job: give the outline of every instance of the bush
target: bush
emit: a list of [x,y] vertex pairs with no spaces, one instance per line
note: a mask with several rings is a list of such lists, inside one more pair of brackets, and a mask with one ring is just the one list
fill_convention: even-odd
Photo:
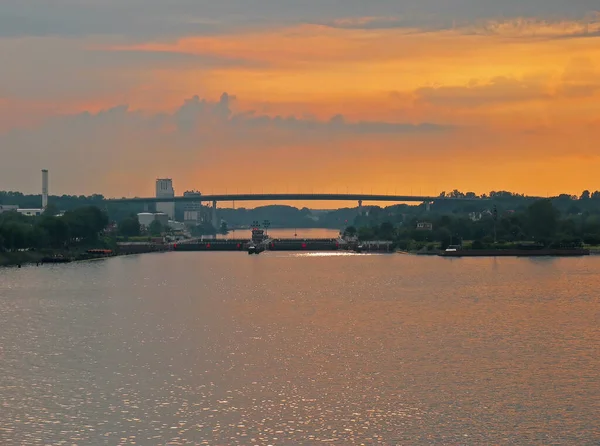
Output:
[[471,248],[474,249],[484,249],[484,245],[482,241],[480,240],[476,240],[472,242]]

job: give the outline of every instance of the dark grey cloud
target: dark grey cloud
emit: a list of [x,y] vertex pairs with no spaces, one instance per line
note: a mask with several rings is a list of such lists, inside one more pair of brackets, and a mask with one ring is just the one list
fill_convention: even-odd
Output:
[[437,24],[450,24],[463,21],[492,18],[498,19],[524,16],[560,19],[581,17],[600,8],[597,0],[484,0],[351,0],[169,0],[101,0],[1,0],[0,5],[0,36],[59,35],[63,36],[100,35],[119,35],[142,38],[217,33],[231,31],[239,27],[254,26],[266,23],[328,23],[333,26],[360,27],[359,22],[334,22],[335,19],[346,17],[391,17],[395,19],[378,19],[362,23],[367,28]]

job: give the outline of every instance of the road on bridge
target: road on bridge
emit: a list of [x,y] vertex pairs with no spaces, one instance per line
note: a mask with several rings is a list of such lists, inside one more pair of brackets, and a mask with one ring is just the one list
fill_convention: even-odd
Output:
[[487,199],[477,198],[463,198],[445,197],[394,195],[353,194],[266,194],[220,194],[210,195],[166,197],[140,197],[107,199],[106,201],[112,203],[139,203],[206,202],[243,201],[359,201],[363,202],[367,201],[380,202],[425,202],[448,201],[487,201]]

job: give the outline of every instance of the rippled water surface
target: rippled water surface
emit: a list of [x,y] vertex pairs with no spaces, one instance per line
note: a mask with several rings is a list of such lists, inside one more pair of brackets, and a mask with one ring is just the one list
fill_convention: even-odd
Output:
[[170,253],[116,258],[88,263],[0,270],[0,445],[66,444],[130,444],[153,445],[175,444],[254,445],[315,444],[534,444],[597,445],[600,441],[600,258],[554,259],[450,259],[396,255],[344,255],[273,253],[250,256],[240,253]]

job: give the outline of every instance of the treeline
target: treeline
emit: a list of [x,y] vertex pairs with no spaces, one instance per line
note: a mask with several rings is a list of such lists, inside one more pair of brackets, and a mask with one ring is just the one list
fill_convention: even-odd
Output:
[[[108,203],[103,195],[97,194],[87,196],[65,195],[60,196],[56,195],[49,196],[47,209],[49,213],[55,214],[59,211],[69,211],[78,209],[83,207],[94,206],[106,213],[111,221],[120,221],[128,217],[132,214],[136,214],[140,212],[144,212],[144,205],[139,203]],[[41,207],[42,198],[39,194],[29,195],[18,192],[6,191],[0,191],[0,204],[7,205],[16,205],[20,208],[27,209],[37,209]]]
[[[356,220],[357,206],[329,211],[318,211],[305,208],[299,209],[292,206],[270,205],[249,209],[241,208],[237,209],[219,208],[218,216],[227,222],[230,227],[245,226],[256,220],[260,221],[269,220],[272,227],[285,227],[292,228],[317,227],[341,229],[351,224],[358,226],[370,226],[388,221],[398,227],[406,218],[419,217],[427,212],[424,204],[399,204],[383,208],[370,206],[366,202],[364,209],[368,211],[369,217]],[[495,205],[499,212],[513,211],[517,213],[524,213],[530,205],[540,198],[504,191],[494,191],[479,195],[472,192],[453,191],[440,193],[440,197],[459,198],[484,198],[486,201],[435,201],[431,206],[431,214],[460,216],[475,212],[490,211]],[[155,210],[155,205],[150,204],[146,209],[142,203],[108,203],[100,193],[88,196],[63,195],[49,197],[49,209],[55,214],[58,210],[68,211],[87,206],[95,206],[107,214],[110,221],[120,222],[129,219],[130,228],[134,227],[130,217],[140,212]],[[563,194],[550,198],[551,203],[560,213],[562,218],[573,217],[583,214],[600,215],[600,191],[591,192],[587,190],[578,195]],[[0,204],[17,205],[21,208],[39,208],[41,204],[41,195],[27,195],[17,192],[0,192]],[[175,220],[183,221],[185,203],[175,203]],[[209,216],[211,211],[204,206],[203,211]]]
[[[479,213],[445,213],[433,212],[416,216],[388,213],[383,210],[379,210],[368,215],[357,217],[354,227],[348,228],[351,233],[357,233],[360,240],[370,240],[379,239],[396,241],[400,247],[413,246],[423,246],[433,242],[444,248],[451,244],[458,244],[464,241],[471,241],[477,246],[489,246],[495,243],[500,244],[515,242],[536,242],[549,246],[554,245],[569,246],[583,244],[600,245],[600,214],[587,211],[574,213],[561,213],[552,200],[545,199],[535,201],[523,209],[517,211],[495,208]],[[431,224],[431,230],[417,227],[419,222]]]
[[[472,192],[468,192],[464,193],[457,190],[448,193],[442,192],[439,197],[454,198],[480,198],[486,201],[466,201],[462,202],[442,201],[434,202],[431,209],[435,211],[460,213],[465,212],[478,212],[488,209],[495,205],[500,209],[504,210],[525,211],[529,205],[544,198],[528,196],[521,194],[504,191],[493,191],[487,194],[477,195]],[[600,213],[600,191],[591,192],[586,190],[579,195],[561,194],[557,196],[545,198],[546,199],[550,200],[554,207],[560,211],[562,215],[575,215],[583,212]]]
[[105,212],[94,206],[85,206],[67,212],[62,216],[55,216],[50,212],[45,212],[42,216],[36,217],[24,216],[16,212],[5,212],[0,215],[0,251],[12,251],[24,249],[68,249],[75,245],[93,245],[99,242],[99,234],[107,227],[109,220]]

